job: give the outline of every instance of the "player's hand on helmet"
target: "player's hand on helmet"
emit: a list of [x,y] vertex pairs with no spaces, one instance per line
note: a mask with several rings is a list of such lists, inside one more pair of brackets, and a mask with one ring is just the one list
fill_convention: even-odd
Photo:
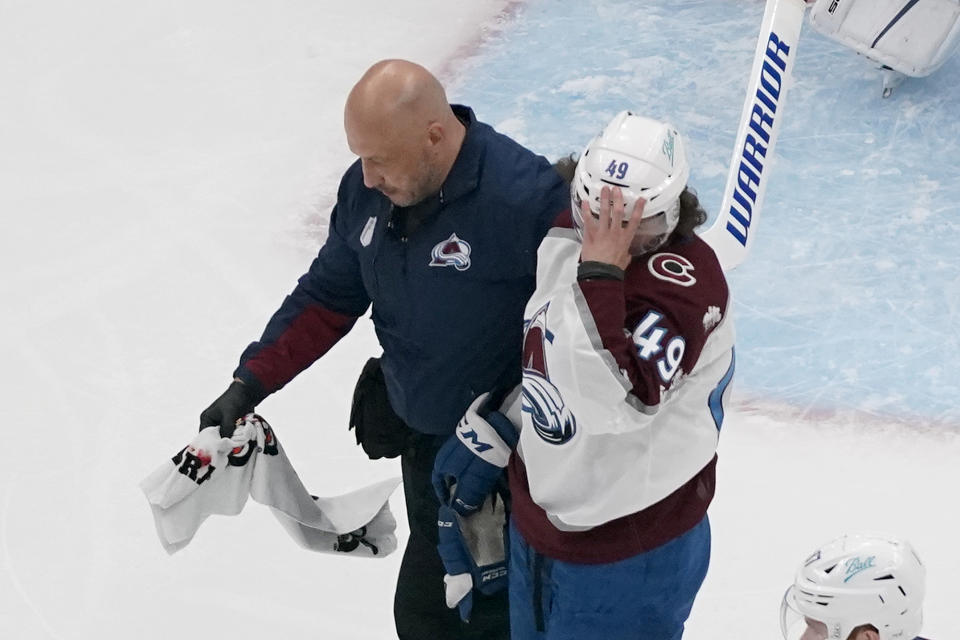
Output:
[[631,260],[630,247],[641,219],[645,203],[642,198],[637,200],[628,219],[621,188],[605,186],[601,189],[599,214],[593,214],[586,199],[581,204],[581,212],[584,223],[583,244],[581,251],[581,261],[586,262],[591,261],[611,264],[625,270]]
[[253,412],[257,401],[253,390],[239,379],[235,379],[223,394],[222,394],[200,414],[200,430],[212,426],[219,426],[220,437],[232,437],[237,421],[249,413]]

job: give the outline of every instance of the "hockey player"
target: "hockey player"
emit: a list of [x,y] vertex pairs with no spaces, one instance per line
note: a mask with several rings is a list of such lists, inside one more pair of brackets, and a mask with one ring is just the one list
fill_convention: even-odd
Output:
[[[509,459],[509,483],[512,496],[509,577],[511,628],[513,640],[609,639],[678,640],[710,561],[710,531],[706,513],[714,493],[717,442],[734,363],[728,288],[715,254],[693,231],[706,217],[695,195],[686,188],[689,170],[682,137],[672,126],[625,112],[619,113],[583,151],[575,168],[571,188],[573,219],[557,222],[538,250],[537,287],[525,310],[522,394],[497,412],[475,402],[457,430],[462,443],[490,466],[507,465],[513,425],[521,425],[518,448]],[[435,477],[477,482],[478,472],[435,469]]]
[[785,593],[781,608],[781,629],[785,640],[907,640],[915,637],[922,627],[922,609],[925,587],[925,568],[909,542],[888,536],[861,534],[848,534],[827,543],[812,553],[798,570],[794,583]]

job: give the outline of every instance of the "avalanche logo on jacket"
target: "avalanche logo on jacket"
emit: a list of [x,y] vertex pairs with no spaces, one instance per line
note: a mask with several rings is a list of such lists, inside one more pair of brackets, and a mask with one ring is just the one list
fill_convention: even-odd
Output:
[[523,349],[522,411],[530,414],[532,426],[537,434],[545,441],[552,444],[562,444],[568,442],[576,432],[576,419],[565,403],[557,387],[550,381],[546,359],[546,342],[553,342],[554,336],[546,327],[546,313],[549,306],[549,302],[536,312],[532,318],[525,323]]
[[454,232],[449,238],[439,243],[433,247],[431,254],[432,259],[428,266],[437,267],[453,266],[459,271],[466,271],[471,265],[470,255],[471,251],[470,244],[460,239]]

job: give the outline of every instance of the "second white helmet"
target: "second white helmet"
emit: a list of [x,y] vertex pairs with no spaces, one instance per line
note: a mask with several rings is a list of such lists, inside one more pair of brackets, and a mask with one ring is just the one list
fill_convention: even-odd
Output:
[[690,172],[683,139],[674,127],[667,123],[636,115],[629,111],[622,111],[614,117],[586,147],[579,158],[571,188],[572,212],[575,225],[582,232],[583,223],[580,207],[580,202],[587,202],[593,214],[600,214],[600,193],[603,186],[619,187],[623,193],[626,210],[625,219],[630,218],[636,199],[643,198],[646,202],[642,215],[643,221],[661,216],[656,235],[647,228],[644,235],[653,236],[630,251],[636,254],[666,240],[678,223],[680,207],[679,197],[686,187]]
[[[801,637],[846,640],[853,629],[868,624],[876,628],[881,640],[910,640],[918,634],[922,625],[922,609],[925,587],[925,568],[911,545],[906,541],[889,536],[870,534],[848,534],[826,544],[812,554],[798,570],[794,583],[786,592],[781,609],[781,626],[784,638]],[[822,630],[813,634],[814,627]],[[799,635],[806,628],[807,635]]]

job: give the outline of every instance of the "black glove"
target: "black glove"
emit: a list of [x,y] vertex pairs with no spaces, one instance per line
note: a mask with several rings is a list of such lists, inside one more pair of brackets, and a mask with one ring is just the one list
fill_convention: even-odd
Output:
[[353,398],[349,425],[349,429],[355,429],[356,439],[370,459],[393,458],[402,454],[408,447],[411,431],[392,409],[387,393],[385,381],[378,358],[370,358],[365,365],[355,388]]
[[234,380],[223,394],[200,414],[200,430],[212,426],[219,426],[220,437],[232,437],[237,421],[249,413],[253,412],[257,401],[252,390],[244,383],[238,380]]

